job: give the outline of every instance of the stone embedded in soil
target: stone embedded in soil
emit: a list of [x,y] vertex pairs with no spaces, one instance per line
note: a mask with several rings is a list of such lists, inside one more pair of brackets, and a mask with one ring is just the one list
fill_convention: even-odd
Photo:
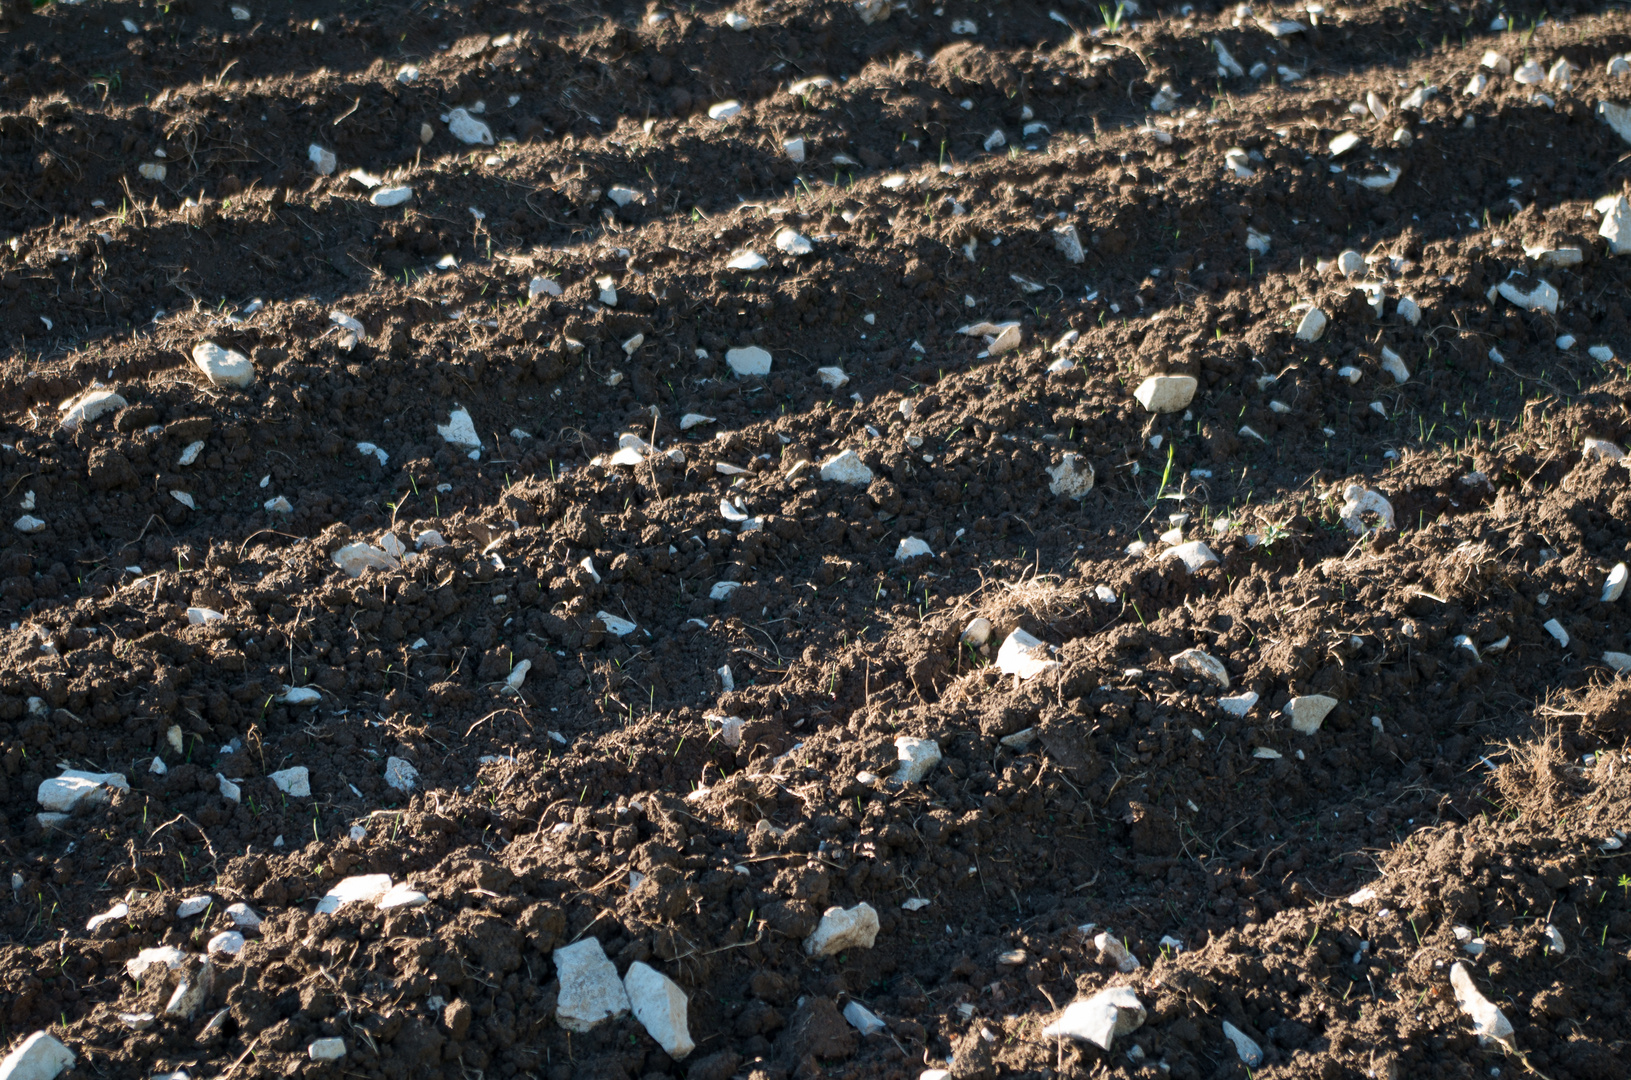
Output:
[[836,390],[847,384],[850,380],[848,375],[839,367],[828,366],[817,369],[817,374],[823,385],[830,389]]
[[813,249],[813,244],[809,239],[791,228],[783,228],[776,233],[773,242],[777,249],[785,254],[791,255],[796,257],[810,254]]
[[1404,319],[1413,326],[1419,325],[1421,315],[1421,310],[1419,305],[1412,297],[1406,296],[1397,301],[1396,310],[1400,317]]
[[1557,642],[1560,647],[1567,648],[1571,639],[1567,631],[1556,618],[1546,621],[1543,627]]
[[125,917],[129,914],[129,907],[127,903],[121,901],[115,903],[109,910],[91,917],[86,924],[86,932],[93,932],[101,926],[116,921]]
[[1048,1038],[1070,1037],[1093,1043],[1108,1052],[1116,1037],[1129,1035],[1143,1025],[1148,1013],[1130,986],[1112,986],[1101,990],[1088,998],[1074,1001],[1064,1009],[1059,1019],[1043,1028],[1041,1033]]
[[1626,563],[1617,563],[1606,578],[1601,595],[1602,602],[1607,603],[1616,602],[1623,596],[1628,578],[1628,571]]
[[437,432],[443,440],[451,445],[469,449],[480,449],[481,442],[470,413],[462,407],[456,407],[451,412],[447,424],[437,424]]
[[178,905],[175,913],[178,918],[188,918],[204,912],[210,908],[214,902],[214,898],[206,894],[183,899]]
[[355,542],[338,548],[332,555],[330,560],[348,576],[353,578],[360,577],[367,569],[394,570],[401,568],[399,560],[380,548],[364,542]]
[[293,797],[310,797],[309,769],[305,766],[295,766],[268,774],[268,778],[278,790]]
[[1160,414],[1178,412],[1188,408],[1193,400],[1198,384],[1196,377],[1185,375],[1157,375],[1146,378],[1134,392],[1135,399],[1149,412]]
[[688,1030],[688,997],[677,984],[644,962],[632,962],[622,982],[634,1016],[669,1057],[681,1061],[696,1048]]
[[204,341],[194,347],[191,356],[194,363],[213,385],[234,388],[245,388],[255,381],[254,367],[249,358],[236,350],[227,349],[213,342]]
[[748,346],[727,350],[725,357],[726,363],[733,373],[742,377],[765,376],[771,371],[772,358],[769,352],[757,346]]
[[914,897],[903,901],[901,905],[902,909],[911,912],[916,912],[931,905],[932,901],[925,898]]
[[187,959],[187,954],[172,945],[141,949],[136,956],[125,963],[125,969],[128,976],[133,979],[140,980],[145,978],[150,967],[156,964],[162,964],[169,970],[178,970]]
[[220,932],[209,939],[206,948],[207,954],[213,956],[219,955],[234,956],[243,950],[246,944],[246,940],[243,934],[234,930]]
[[389,874],[352,875],[340,880],[321,898],[314,909],[317,914],[331,914],[352,903],[376,903],[393,887]]
[[1292,698],[1284,707],[1283,712],[1289,719],[1293,730],[1305,735],[1312,735],[1319,730],[1325,719],[1338,703],[1336,699],[1322,694],[1311,694]]
[[1543,279],[1534,278],[1515,270],[1509,277],[1497,286],[1498,293],[1513,304],[1528,311],[1543,311],[1549,314],[1556,314],[1559,298],[1559,294],[1556,288]]
[[1264,1052],[1259,1044],[1230,1022],[1225,1019],[1222,1024],[1223,1035],[1231,1042],[1240,1061],[1249,1068],[1257,1068],[1264,1060]]
[[324,1037],[313,1041],[308,1048],[309,1059],[313,1061],[324,1062],[336,1061],[344,1057],[347,1052],[346,1044],[341,1037]]
[[1615,443],[1595,437],[1588,437],[1583,440],[1582,447],[1582,459],[1599,458],[1609,461],[1618,461],[1624,459],[1625,455],[1624,451]]
[[631,1007],[629,996],[612,963],[608,960],[598,938],[588,937],[570,945],[556,948],[553,954],[559,985],[556,1013],[557,1022],[566,1030],[581,1033],[589,1031],[598,1023],[627,1014]]
[[1047,645],[1023,629],[1015,629],[1004,641],[998,653],[997,666],[1002,673],[1014,675],[1022,680],[1027,680],[1049,670],[1058,668],[1061,663],[1050,658]]
[[241,802],[241,789],[238,783],[228,779],[222,773],[217,773],[216,778],[219,792],[224,799],[236,804]]
[[1099,953],[1101,960],[1106,960],[1114,965],[1118,971],[1124,974],[1138,970],[1141,966],[1140,961],[1125,947],[1121,941],[1107,932],[1101,932],[1094,937],[1093,942]]
[[1478,989],[1470,973],[1461,962],[1457,961],[1452,965],[1450,980],[1458,1005],[1471,1019],[1477,1034],[1500,1044],[1510,1052],[1517,1053],[1517,1047],[1513,1026],[1501,1010]]
[[1085,260],[1085,253],[1076,225],[1068,223],[1054,227],[1053,234],[1055,247],[1071,264],[1082,264]]
[[1604,100],[1598,103],[1597,112],[1608,126],[1627,143],[1631,143],[1631,107]]
[[733,254],[726,264],[727,268],[737,270],[750,272],[764,269],[769,265],[767,260],[757,253],[750,250],[744,250]]
[[844,1017],[860,1034],[863,1038],[882,1033],[887,1030],[887,1025],[877,1016],[857,1001],[851,1000],[845,1006],[842,1012]]
[[0,1080],[53,1080],[63,1072],[74,1067],[77,1059],[71,1050],[48,1032],[41,1030],[30,1034],[0,1062]]
[[895,741],[900,768],[893,778],[903,784],[914,784],[922,781],[942,759],[942,752],[938,743],[933,740],[900,735]]
[[816,929],[804,941],[804,952],[813,957],[831,956],[850,948],[872,948],[879,929],[879,919],[876,911],[870,904],[863,902],[851,908],[830,907],[824,912]]
[[309,687],[285,687],[277,697],[280,702],[293,705],[311,704],[321,700],[321,690]]
[[409,886],[405,881],[394,885],[375,901],[377,909],[384,912],[402,908],[413,908],[423,906],[429,903],[429,897],[423,892]]
[[1220,558],[1202,541],[1196,540],[1175,545],[1161,554],[1161,559],[1178,558],[1193,573],[1209,565],[1218,563]]
[[23,514],[13,524],[15,529],[27,535],[31,535],[43,531],[46,526],[46,521],[29,514]]
[[1311,343],[1319,340],[1324,333],[1328,323],[1328,318],[1323,311],[1317,308],[1311,308],[1301,319],[1295,334],[1296,338],[1302,341]]
[[494,145],[495,141],[491,129],[485,122],[475,118],[464,108],[455,108],[446,116],[445,121],[451,134],[460,141],[468,145]]
[[1379,528],[1391,531],[1396,527],[1393,507],[1387,499],[1375,491],[1365,489],[1356,484],[1347,486],[1344,492],[1345,501],[1339,512],[1341,518],[1351,533],[1360,534],[1367,530],[1363,519],[1365,514],[1375,514],[1381,521]]
[[861,486],[869,485],[874,477],[873,472],[853,450],[844,450],[820,465],[820,478],[825,481]]
[[127,401],[118,393],[108,390],[88,390],[66,404],[60,426],[65,432],[74,433],[83,424],[91,422],[108,413],[127,407]]
[[1221,661],[1200,650],[1191,648],[1183,651],[1170,658],[1170,662],[1174,668],[1214,682],[1222,689],[1227,690],[1230,686],[1230,680],[1227,669]]
[[988,348],[988,354],[992,357],[1001,355],[1019,348],[1023,342],[1023,329],[1017,324],[1011,324],[1006,327],[997,335]]
[[411,793],[418,786],[419,772],[409,761],[391,755],[387,761],[384,772],[384,779],[388,787],[403,793]]
[[713,120],[726,120],[736,116],[742,112],[742,106],[739,100],[732,99],[712,104],[708,110],[708,117]]
[[523,659],[516,663],[504,681],[505,690],[518,694],[532,666],[531,660]]
[[1399,354],[1387,346],[1383,346],[1380,353],[1382,368],[1392,376],[1397,384],[1404,384],[1410,377],[1410,373]]
[[1606,210],[1597,234],[1607,240],[1608,254],[1612,256],[1631,254],[1631,202],[1622,196],[1615,199]]
[[192,1019],[209,999],[214,987],[214,967],[207,958],[197,964],[196,968],[186,973],[178,982],[165,1008],[166,1015],[186,1020]]
[[595,617],[600,621],[607,632],[617,637],[623,637],[632,633],[638,628],[636,623],[604,611],[597,611]]
[[47,812],[70,813],[83,802],[92,805],[101,805],[109,800],[108,787],[129,791],[129,785],[125,775],[114,773],[99,774],[67,769],[61,776],[40,782],[37,792],[38,803]]
[[1056,496],[1076,500],[1084,499],[1092,490],[1095,482],[1095,470],[1091,463],[1076,453],[1066,452],[1059,464],[1046,469],[1050,479],[1049,492]]
[[236,928],[240,930],[254,930],[259,928],[262,922],[262,917],[246,904],[238,902],[228,906],[225,910],[226,914]]
[[991,621],[984,617],[975,617],[965,627],[961,635],[960,640],[977,648],[984,645],[989,641],[993,628]]
[[225,617],[223,613],[209,608],[199,607],[187,607],[186,613],[189,625],[206,625],[211,623],[223,621]]
[[933,550],[927,542],[917,537],[905,537],[898,543],[894,558],[900,562],[908,562],[916,558],[933,555]]

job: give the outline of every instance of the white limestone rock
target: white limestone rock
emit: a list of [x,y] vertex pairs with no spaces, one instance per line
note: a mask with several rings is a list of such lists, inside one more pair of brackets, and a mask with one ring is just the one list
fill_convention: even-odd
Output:
[[321,898],[314,909],[317,914],[331,914],[352,903],[376,903],[393,887],[389,874],[351,875],[339,881]]
[[213,385],[232,388],[243,388],[253,384],[255,377],[254,367],[249,358],[237,351],[225,348],[213,342],[205,341],[195,346],[191,354],[193,362]]
[[1221,661],[1200,650],[1191,648],[1183,651],[1171,657],[1170,662],[1174,668],[1215,683],[1222,689],[1227,690],[1230,686],[1230,678],[1226,667]]
[[1062,498],[1077,500],[1085,498],[1093,489],[1096,477],[1093,465],[1078,453],[1066,452],[1059,464],[1050,467],[1046,470],[1050,478],[1049,492]]
[[873,472],[853,450],[844,450],[821,465],[820,476],[822,480],[859,486],[865,486],[871,483],[874,478]]
[[1100,991],[1088,998],[1074,1001],[1064,1009],[1059,1019],[1043,1028],[1042,1034],[1047,1037],[1070,1037],[1093,1043],[1108,1052],[1116,1037],[1131,1034],[1145,1022],[1148,1013],[1130,986],[1111,986]]
[[338,548],[330,558],[347,576],[354,578],[360,577],[366,569],[395,570],[400,568],[400,562],[382,549],[364,542],[355,542]]
[[1045,643],[1022,629],[1015,629],[1004,641],[998,653],[997,664],[999,671],[1026,680],[1060,666],[1059,662],[1050,658],[1049,650]]
[[295,766],[270,773],[268,777],[277,789],[292,797],[310,797],[311,793],[309,778],[309,769],[305,766]]
[[1311,343],[1319,340],[1323,335],[1328,324],[1328,318],[1323,311],[1317,308],[1312,308],[1304,314],[1300,321],[1295,335],[1298,340]]
[[1312,694],[1292,698],[1284,707],[1283,711],[1289,719],[1293,729],[1304,735],[1311,735],[1317,732],[1329,714],[1338,704],[1337,699],[1321,694]]
[[474,117],[465,108],[454,108],[447,116],[445,121],[451,134],[460,141],[468,145],[494,145],[495,139],[489,126],[484,122]]
[[850,948],[872,948],[879,929],[878,913],[870,904],[863,902],[851,908],[831,907],[825,911],[817,928],[804,942],[804,951],[811,957],[831,956]]
[[772,358],[769,352],[757,346],[748,346],[727,350],[725,357],[726,363],[733,373],[742,377],[763,376],[771,372]]
[[74,1067],[76,1060],[74,1053],[48,1032],[41,1030],[31,1034],[0,1061],[0,1080],[53,1080],[62,1073]]
[[587,1032],[601,1022],[624,1015],[631,1010],[630,997],[614,966],[606,956],[598,939],[587,937],[578,942],[554,949],[553,958],[560,986],[555,1017],[562,1028],[575,1032]]
[[398,757],[390,756],[387,761],[384,773],[385,782],[390,787],[405,794],[410,793],[417,787],[419,778],[418,770],[409,762]]
[[1203,541],[1195,540],[1176,545],[1161,554],[1161,559],[1178,558],[1193,573],[1208,565],[1215,564],[1220,561],[1218,557]]
[[63,415],[59,425],[65,432],[72,433],[78,430],[83,424],[91,422],[108,413],[127,407],[126,399],[115,392],[103,389],[86,391],[63,406]]
[[1452,965],[1450,980],[1458,1005],[1471,1019],[1476,1033],[1482,1037],[1495,1041],[1511,1052],[1516,1053],[1517,1049],[1513,1026],[1501,1010],[1478,989],[1470,974],[1460,961]]
[[894,778],[902,784],[914,784],[922,781],[942,759],[942,752],[938,743],[933,740],[900,735],[895,741],[900,767]]
[[933,555],[933,550],[927,542],[918,537],[905,537],[898,543],[895,558],[898,562],[907,562],[919,557]]
[[633,1014],[651,1036],[673,1060],[682,1060],[694,1050],[696,1046],[688,1031],[688,997],[676,983],[642,961],[634,961],[623,978],[623,986]]

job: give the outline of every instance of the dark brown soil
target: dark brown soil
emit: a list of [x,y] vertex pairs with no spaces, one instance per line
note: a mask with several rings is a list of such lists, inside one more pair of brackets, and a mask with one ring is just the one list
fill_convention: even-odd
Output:
[[[1226,4],[1153,5],[1110,29],[1090,6],[905,4],[870,25],[847,3],[781,2],[678,10],[532,2],[249,6],[96,2],[0,15],[0,615],[0,847],[12,890],[0,903],[0,1036],[47,1029],[79,1055],[74,1078],[168,1074],[809,1080],[813,1077],[1247,1077],[1223,1022],[1262,1045],[1256,1078],[1623,1077],[1630,959],[1631,693],[1602,655],[1631,651],[1631,600],[1603,601],[1604,580],[1631,548],[1626,466],[1584,453],[1586,438],[1631,441],[1631,386],[1627,321],[1628,260],[1607,257],[1594,200],[1628,190],[1628,147],[1595,113],[1631,92],[1607,61],[1631,48],[1631,20],[1619,6],[1337,4],[1280,40]],[[645,960],[687,990],[696,1052],[675,1063],[632,1017],[570,1035],[555,1022],[555,946],[595,936],[620,970]],[[162,1016],[177,977],[132,980],[125,962],[159,944],[201,953],[241,901],[266,919],[190,1019]],[[1039,1034],[1071,1000],[1115,981],[1135,987],[1149,1019],[1111,1052]],[[800,947],[825,907],[866,901],[881,915],[877,946],[817,962]],[[313,911],[337,879],[384,872],[429,894],[415,909]],[[124,774],[130,789],[42,825],[37,791],[65,768]],[[1512,1021],[1520,1056],[1481,1044],[1448,985],[1457,959]],[[401,567],[346,577],[330,556],[349,542],[445,537]],[[1485,51],[1575,67],[1569,88],[1497,76],[1480,96],[1463,94]],[[1027,682],[997,673],[998,644],[1020,628],[1057,647],[1058,667]],[[251,388],[212,387],[188,358],[207,339],[253,358]],[[1339,516],[1350,483],[1391,499],[1398,528],[1355,537]],[[1196,647],[1259,701],[1242,717],[1171,658]],[[1189,411],[1154,417],[1132,395],[1155,372],[1197,377]],[[936,739],[945,757],[920,786],[889,786],[901,734]],[[1527,312],[1490,292],[1514,270],[1538,272],[1562,297],[1556,313]],[[90,388],[117,390],[126,406],[64,432],[58,407]],[[1098,483],[1081,502],[1049,493],[1049,472],[1071,452],[1092,463]],[[1173,515],[1220,560],[1193,573],[1163,554]],[[1339,702],[1315,735],[1292,731],[1282,707],[1313,693]],[[818,464],[851,449],[876,475],[865,488],[821,481]],[[442,117],[481,103],[494,145],[461,145]],[[964,325],[1017,321],[1023,344],[996,357]],[[754,344],[772,354],[768,376],[735,377],[725,351]],[[356,168],[414,190],[405,206],[374,206]],[[1120,975],[1090,940],[1108,927],[1144,964]],[[437,434],[456,407],[473,417],[480,459]],[[862,1039],[838,1012],[857,999],[889,1032]],[[285,796],[269,774],[306,766],[312,795]],[[1331,317],[1318,342],[1296,338],[1303,302]],[[633,466],[609,462],[629,434],[660,448]],[[1541,268],[1525,249],[1573,247],[1579,264]],[[1215,42],[1268,75],[1221,76]],[[418,770],[411,794],[385,783],[389,757]],[[1326,264],[1348,248],[1372,259],[1352,280]],[[959,641],[975,616],[995,624],[985,651]],[[309,1060],[321,1036],[345,1038],[344,1060]],[[1389,193],[1356,182],[1392,164],[1402,175]],[[807,256],[777,250],[783,227],[812,240]],[[326,178],[306,157],[313,142],[337,155]],[[86,920],[124,900],[130,912],[89,932]],[[1055,243],[1065,225],[1081,238],[1080,264]],[[765,257],[760,271],[725,266],[743,248]],[[177,904],[205,892],[215,905],[182,919]]]

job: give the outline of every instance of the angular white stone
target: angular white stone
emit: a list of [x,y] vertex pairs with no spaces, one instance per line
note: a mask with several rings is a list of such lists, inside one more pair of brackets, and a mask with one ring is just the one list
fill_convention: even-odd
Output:
[[444,441],[455,446],[475,449],[481,447],[481,440],[476,430],[470,413],[462,407],[457,407],[451,411],[448,423],[437,425],[437,431]]
[[608,960],[598,939],[587,937],[573,944],[555,949],[553,956],[560,986],[555,1017],[562,1028],[575,1032],[587,1032],[600,1022],[627,1014],[631,1007],[630,998],[612,963]]
[[1196,540],[1176,545],[1162,553],[1161,559],[1179,558],[1191,572],[1195,572],[1208,565],[1219,563],[1219,558],[1203,541]]
[[255,374],[252,362],[240,352],[224,348],[213,342],[205,341],[195,346],[191,355],[194,363],[214,385],[237,388],[247,387],[254,382]]
[[802,164],[806,157],[806,142],[803,137],[783,140],[783,149],[789,159],[796,164]]
[[374,205],[387,208],[401,205],[409,201],[413,195],[413,190],[411,186],[394,186],[386,187],[382,186],[374,190],[370,196],[370,202]]
[[376,903],[393,887],[389,874],[352,875],[340,880],[321,898],[314,909],[316,914],[331,914],[352,903]]
[[429,903],[429,897],[421,891],[412,888],[405,882],[394,884],[377,900],[376,907],[381,911],[388,911],[400,908],[410,908],[422,906]]
[[737,270],[750,272],[764,269],[769,265],[767,261],[757,253],[750,250],[745,250],[735,253],[726,263],[727,268]]
[[1419,325],[1421,315],[1421,309],[1415,300],[1411,297],[1405,296],[1398,301],[1396,308],[1399,315],[1413,326]]
[[1582,449],[1582,459],[1599,458],[1610,461],[1618,461],[1624,459],[1625,455],[1623,450],[1616,444],[1606,440],[1592,437],[1588,437],[1583,440]]
[[1228,697],[1220,698],[1218,704],[1225,712],[1238,717],[1244,717],[1255,705],[1259,698],[1258,692],[1252,691],[1247,691],[1242,694]]
[[222,613],[209,608],[201,607],[190,607],[185,610],[190,625],[204,625],[216,622],[222,621],[226,618]]
[[1328,324],[1328,318],[1323,311],[1317,308],[1311,308],[1300,320],[1295,336],[1300,340],[1311,343],[1318,341],[1323,334]]
[[293,797],[309,797],[311,793],[308,768],[304,766],[295,766],[271,773],[267,776],[278,790]]
[[1004,641],[998,653],[997,666],[1002,673],[1014,675],[1023,680],[1027,680],[1046,671],[1060,667],[1059,662],[1049,658],[1049,649],[1043,642],[1022,629],[1015,629]]
[[382,549],[363,542],[355,542],[337,549],[331,557],[332,562],[350,577],[360,577],[366,569],[393,570],[400,568],[400,562]]
[[604,611],[597,611],[596,618],[600,620],[606,631],[617,637],[622,637],[634,632],[637,628],[637,624]]
[[48,812],[69,814],[82,802],[92,806],[107,803],[109,796],[106,787],[99,781],[84,775],[65,775],[42,781],[37,790],[37,800],[42,809]]
[[141,949],[135,957],[127,961],[125,965],[127,975],[133,979],[144,979],[151,965],[162,964],[169,970],[179,969],[186,959],[186,953],[172,945]]
[[850,381],[849,377],[841,368],[833,366],[817,368],[817,374],[823,384],[830,389],[839,389]]
[[896,561],[905,562],[921,556],[932,556],[933,552],[929,544],[925,541],[916,537],[906,537],[899,542],[895,556]]
[[236,928],[240,930],[258,930],[263,920],[260,915],[244,903],[239,902],[230,905],[225,909],[225,913],[231,920]]
[[1055,227],[1052,231],[1056,249],[1072,264],[1082,264],[1085,260],[1085,254],[1079,234],[1075,225],[1066,223]]
[[206,958],[200,964],[197,971],[179,981],[165,1008],[165,1015],[190,1020],[209,998],[214,982],[214,968]]
[[417,787],[419,776],[418,770],[408,761],[391,755],[387,761],[384,773],[384,779],[388,786],[400,792],[410,793]]
[[1480,1035],[1501,1044],[1510,1052],[1517,1053],[1517,1047],[1513,1026],[1496,1005],[1483,995],[1462,963],[1458,961],[1451,968],[1450,980],[1459,1007],[1472,1019],[1475,1031]]
[[774,243],[777,249],[783,253],[797,257],[810,254],[813,249],[813,244],[809,239],[791,228],[782,228],[775,234]]
[[1326,718],[1338,703],[1336,699],[1323,694],[1314,694],[1292,698],[1284,707],[1283,711],[1288,718],[1294,730],[1305,735],[1311,735],[1318,731]]
[[529,300],[533,300],[542,295],[557,297],[563,296],[563,289],[557,281],[551,278],[535,277],[529,281],[528,289]]
[[978,647],[984,645],[989,640],[993,628],[990,620],[983,617],[976,617],[969,622],[962,633],[960,641]]
[[1399,354],[1387,346],[1383,346],[1381,350],[1381,367],[1392,376],[1397,384],[1402,384],[1410,379],[1410,373]]
[[233,803],[241,803],[241,789],[237,783],[226,778],[221,773],[217,773],[218,789],[222,797]]
[[1599,235],[1608,241],[1608,254],[1616,256],[1620,255],[1631,254],[1631,204],[1624,196],[1616,197],[1604,213],[1604,218],[1598,230]]
[[333,152],[313,142],[308,148],[308,160],[319,175],[327,176],[333,174],[337,167],[337,157]]
[[164,164],[156,162],[144,162],[138,165],[138,174],[145,179],[159,182],[163,182],[167,174],[167,168]]
[[321,692],[315,688],[305,687],[285,687],[277,700],[285,704],[298,705],[315,703],[321,699]]
[[731,118],[741,113],[743,107],[739,101],[733,99],[710,105],[708,112],[709,118],[715,120],[723,120]]
[[1059,1019],[1043,1028],[1041,1033],[1047,1037],[1070,1037],[1093,1043],[1108,1052],[1116,1037],[1130,1034],[1145,1023],[1147,1012],[1130,986],[1111,986],[1100,991],[1088,998],[1075,1001],[1065,1008]]
[[769,352],[756,346],[749,346],[727,350],[725,358],[728,367],[739,376],[762,376],[771,372],[772,358]]
[[1609,651],[1603,654],[1603,661],[1620,673],[1631,672],[1631,654],[1620,652]]
[[820,475],[822,480],[859,486],[869,485],[874,478],[873,472],[853,450],[845,450],[821,464]]
[[1196,377],[1185,375],[1157,375],[1146,378],[1134,392],[1135,399],[1147,410],[1153,413],[1172,413],[1188,408],[1194,397],[1198,384]]
[[188,918],[206,911],[214,904],[214,898],[206,894],[183,899],[178,905],[175,913],[178,918]]
[[1617,602],[1624,593],[1628,578],[1628,571],[1626,563],[1618,563],[1610,572],[1605,582],[1601,596],[1602,602],[1607,603]]
[[863,902],[851,908],[831,907],[825,911],[817,928],[804,942],[804,951],[811,957],[830,956],[850,948],[872,948],[879,929],[878,913],[870,904]]
[[14,527],[17,531],[30,535],[43,531],[46,526],[46,521],[25,513],[14,522]]
[[1092,940],[1102,959],[1107,959],[1116,966],[1121,973],[1130,973],[1139,969],[1141,964],[1137,957],[1127,950],[1123,943],[1108,932],[1101,932]]
[[1256,1068],[1264,1059],[1263,1049],[1253,1040],[1226,1019],[1222,1024],[1222,1031],[1232,1044],[1241,1062],[1249,1068]]
[[682,1060],[696,1048],[688,1030],[688,997],[676,983],[643,962],[637,960],[631,964],[622,983],[634,1016],[671,1059]]
[[269,513],[292,514],[293,506],[285,496],[280,495],[268,500],[263,504],[263,509]]
[[120,395],[110,390],[88,390],[67,404],[60,425],[63,430],[70,433],[77,431],[82,424],[91,422],[108,413],[126,407],[127,401]]
[[939,744],[933,740],[904,736],[899,736],[895,741],[900,768],[894,778],[903,784],[919,783],[943,758]]
[[1559,297],[1558,290],[1543,279],[1525,277],[1515,273],[1496,287],[1499,294],[1515,305],[1529,311],[1544,311],[1551,314],[1556,314]]
[[1015,323],[1008,325],[1000,331],[987,350],[990,356],[994,357],[1019,348],[1023,342],[1023,329]]
[[1550,619],[1542,626],[1557,642],[1560,647],[1567,648],[1570,642],[1570,635],[1557,619]]
[[466,145],[494,145],[495,141],[490,128],[485,122],[475,118],[464,108],[455,108],[448,114],[446,122],[450,133]]
[[243,934],[235,930],[219,932],[210,938],[206,947],[207,954],[213,956],[221,955],[234,956],[243,950],[246,944],[246,940]]
[[0,1080],[52,1080],[75,1065],[76,1059],[72,1051],[50,1034],[42,1030],[28,1036],[0,1062]]
[[117,902],[106,912],[95,915],[88,920],[86,926],[86,932],[93,932],[102,925],[122,919],[129,914],[129,906],[124,901]]
[[1230,686],[1230,680],[1227,669],[1221,661],[1200,650],[1191,648],[1183,651],[1170,658],[1170,663],[1177,669],[1214,682],[1222,689],[1227,690]]
[[852,999],[844,1007],[842,1016],[864,1037],[882,1033],[887,1030],[887,1025],[877,1016],[857,1001]]
[[343,1039],[339,1037],[324,1037],[313,1041],[308,1048],[309,1060],[326,1062],[338,1060],[346,1055],[347,1051],[346,1045]]

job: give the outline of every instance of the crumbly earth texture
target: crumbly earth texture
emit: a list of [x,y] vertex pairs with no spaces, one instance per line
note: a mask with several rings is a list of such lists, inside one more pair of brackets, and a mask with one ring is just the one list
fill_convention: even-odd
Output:
[[[416,3],[23,2],[0,7],[0,1023],[7,1049],[43,1029],[74,1051],[73,1077],[336,1076],[579,1080],[993,1077],[1617,1079],[1630,1049],[1630,603],[1610,582],[1631,549],[1631,357],[1628,178],[1631,16],[1595,3],[1073,4],[794,0],[694,6],[459,0]],[[565,1029],[554,950],[593,937],[620,976],[642,961],[683,990],[692,1052],[676,1062],[632,1013]],[[1127,985],[1146,1016],[1109,1046],[1042,1032],[1070,1002]],[[804,945],[829,907],[875,909],[874,944],[811,957]],[[1450,986],[1457,961],[1513,1030],[1485,1039]],[[1150,375],[1190,376],[1193,398],[1152,414],[1134,394]],[[253,380],[211,379],[193,359],[204,342],[236,354]],[[1018,675],[1001,647],[1019,630],[1041,642]],[[901,736],[925,759],[922,780],[900,783]],[[329,891],[359,875],[386,875],[341,904]],[[1139,962],[1128,972],[1093,942],[1104,933]],[[844,1018],[852,1002],[883,1020],[876,1034]]]

